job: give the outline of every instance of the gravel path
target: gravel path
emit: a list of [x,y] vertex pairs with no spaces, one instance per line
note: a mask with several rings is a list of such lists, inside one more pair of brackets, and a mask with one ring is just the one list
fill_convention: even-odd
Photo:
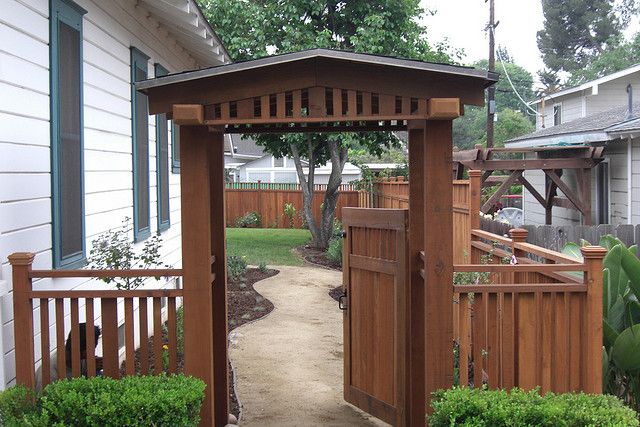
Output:
[[237,374],[236,390],[242,407],[240,426],[381,426],[385,424],[343,401],[343,330],[342,313],[328,294],[329,290],[342,282],[341,272],[312,267],[275,267],[281,272],[277,275],[257,283],[255,289],[274,304],[275,310],[264,318],[238,328],[231,333],[230,357]]

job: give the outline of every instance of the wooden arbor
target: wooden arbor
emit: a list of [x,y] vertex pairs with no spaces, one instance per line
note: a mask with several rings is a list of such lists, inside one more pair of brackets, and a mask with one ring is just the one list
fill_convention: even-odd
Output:
[[[526,148],[495,148],[485,149],[479,144],[473,150],[454,151],[454,179],[462,179],[465,168],[469,170],[479,170],[483,172],[481,180],[483,187],[500,185],[494,193],[481,207],[482,213],[488,213],[512,185],[521,183],[545,209],[545,221],[548,226],[552,223],[552,206],[578,210],[582,215],[584,225],[591,225],[591,169],[604,160],[602,156],[603,147],[580,146],[569,146]],[[523,174],[529,170],[542,170],[545,175],[545,191],[542,195]],[[562,178],[564,171],[576,171],[577,191],[573,190]],[[494,176],[495,171],[509,171],[509,175]],[[558,197],[558,189],[566,196]],[[535,158],[527,158],[531,154],[535,154]]]
[[[462,112],[464,104],[483,105],[485,88],[497,80],[496,75],[475,69],[330,50],[316,49],[168,76],[137,83],[137,89],[148,94],[150,114],[166,114],[180,126],[182,221],[182,239],[184,287],[185,372],[205,380],[207,387],[202,413],[202,425],[224,426],[227,421],[228,406],[227,379],[227,330],[223,156],[223,133],[382,131],[408,128],[410,137],[410,167],[412,176],[409,213],[410,231],[409,255],[410,273],[405,311],[411,325],[404,330],[409,350],[407,360],[397,361],[406,367],[406,394],[409,398],[398,425],[423,425],[427,399],[432,391],[453,384],[452,339],[452,243],[451,124]],[[425,252],[424,279],[421,274],[420,250]]]

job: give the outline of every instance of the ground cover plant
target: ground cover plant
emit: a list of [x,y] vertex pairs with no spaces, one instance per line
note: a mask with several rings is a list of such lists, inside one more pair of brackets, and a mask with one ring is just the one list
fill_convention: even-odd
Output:
[[227,228],[227,255],[244,257],[245,261],[250,265],[258,265],[263,262],[269,265],[302,265],[303,261],[293,251],[294,248],[307,244],[310,240],[311,236],[308,230],[300,229],[259,229]]
[[640,425],[635,412],[626,406],[616,397],[608,395],[588,395],[580,393],[569,393],[561,394],[547,393],[542,397],[537,390],[527,392],[515,388],[509,392],[502,390],[490,390],[465,387],[436,392],[432,401],[433,413],[429,418],[429,426],[434,427],[467,426],[480,427],[534,426],[549,427],[581,427],[592,426],[631,427]]
[[118,380],[106,377],[80,378],[57,381],[50,384],[38,395],[23,387],[14,387],[0,394],[0,414],[2,425],[13,426],[106,426],[198,426],[200,409],[204,396],[205,383],[199,379],[182,375],[160,375],[158,376],[130,376]]

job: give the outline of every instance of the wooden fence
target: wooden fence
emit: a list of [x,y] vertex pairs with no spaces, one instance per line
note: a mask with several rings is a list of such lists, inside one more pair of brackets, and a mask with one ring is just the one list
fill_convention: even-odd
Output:
[[[228,227],[235,227],[237,219],[250,212],[257,212],[261,218],[261,228],[290,228],[290,220],[285,214],[285,205],[289,203],[295,207],[295,214],[293,218],[293,228],[303,228],[303,196],[302,191],[297,184],[289,189],[282,188],[274,189],[265,189],[264,184],[256,184],[252,187],[227,188],[225,192],[226,204],[226,222]],[[336,218],[341,219],[342,207],[365,207],[369,205],[368,192],[356,190],[351,185],[345,185],[341,188],[336,211]],[[317,186],[314,195],[312,205],[315,218],[320,218],[322,204],[324,200],[324,192],[327,186]]]
[[[55,342],[54,348],[57,356],[57,373],[67,373],[65,343],[69,333],[71,338],[70,365],[73,377],[81,376],[80,319],[86,321],[86,376],[97,376],[101,359],[104,376],[119,378],[121,365],[119,336],[118,307],[124,307],[124,327],[125,371],[126,375],[168,372],[175,373],[178,365],[177,318],[176,314],[177,300],[183,296],[182,289],[100,290],[33,290],[32,280],[42,278],[100,278],[182,276],[182,269],[117,270],[32,270],[33,253],[17,253],[8,257],[13,269],[13,295],[15,335],[16,383],[33,388],[36,384],[35,354],[41,354],[42,388],[50,382],[51,343]],[[98,317],[100,321],[101,331],[102,359],[98,358],[93,344],[96,340],[94,328]],[[135,342],[136,334],[139,338],[139,364],[134,364],[136,347]],[[166,299],[167,325],[163,326],[162,311],[163,299]],[[40,331],[40,350],[36,352],[34,340],[36,330]],[[34,307],[39,307],[39,325],[34,329]],[[168,349],[163,348],[162,330],[166,328]],[[71,327],[65,329],[65,318],[69,314]],[[148,338],[152,334],[154,338],[152,349],[148,345]],[[150,354],[153,360],[153,372],[149,366]],[[50,337],[50,324],[56,330]],[[164,366],[163,359],[168,359],[168,366]],[[138,316],[134,315],[134,307],[138,309]]]

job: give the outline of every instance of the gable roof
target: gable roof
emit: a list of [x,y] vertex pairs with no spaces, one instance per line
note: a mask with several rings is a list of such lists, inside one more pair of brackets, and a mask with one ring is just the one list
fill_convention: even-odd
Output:
[[635,64],[635,65],[614,73],[584,83],[580,85],[565,89],[548,95],[543,98],[540,98],[530,103],[533,105],[540,103],[543,99],[547,101],[571,94],[585,90],[594,89],[597,91],[597,86],[604,83],[621,78],[640,71],[640,64]]
[[204,16],[196,0],[140,0],[144,8],[148,10],[150,15],[176,39],[202,66],[208,67],[231,62],[230,57],[220,39]]
[[632,118],[629,120],[628,107],[624,106],[617,107],[558,125],[538,130],[532,133],[515,138],[507,141],[508,147],[523,147],[547,145],[571,144],[599,142],[617,139],[622,131],[636,129],[640,126],[640,103],[635,103],[633,107]]

